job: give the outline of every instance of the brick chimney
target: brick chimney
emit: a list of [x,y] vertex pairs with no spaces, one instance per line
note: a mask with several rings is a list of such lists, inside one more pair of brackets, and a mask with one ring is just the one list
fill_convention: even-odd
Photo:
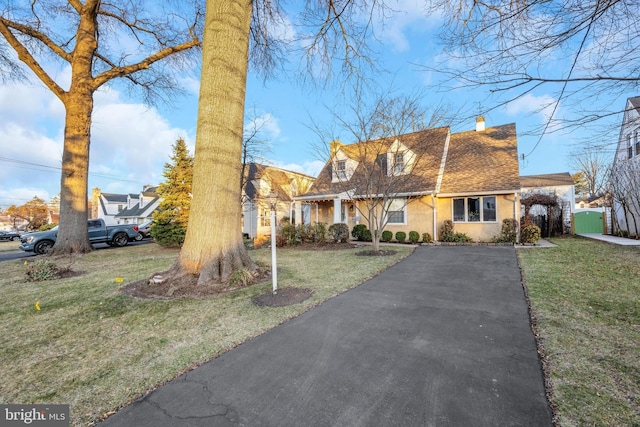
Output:
[[485,121],[484,116],[478,116],[476,119],[476,130],[477,132],[481,132],[485,130]]

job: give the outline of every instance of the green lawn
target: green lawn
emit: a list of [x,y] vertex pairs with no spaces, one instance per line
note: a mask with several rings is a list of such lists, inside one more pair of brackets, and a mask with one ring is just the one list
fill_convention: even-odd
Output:
[[[158,301],[131,299],[117,291],[124,284],[166,269],[175,259],[177,251],[148,245],[100,250],[73,260],[58,260],[60,266],[71,262],[73,270],[84,274],[69,279],[32,283],[24,282],[24,271],[37,258],[30,258],[27,265],[19,261],[2,262],[0,282],[0,363],[4,380],[0,382],[0,401],[4,403],[71,403],[73,426],[84,426],[189,368],[203,362],[347,289],[355,286],[410,253],[412,249],[399,247],[400,253],[393,257],[359,257],[354,254],[359,250],[327,251],[278,250],[280,288],[295,286],[311,288],[316,292],[312,298],[299,305],[279,308],[260,308],[251,303],[253,297],[272,288],[270,281],[222,296],[200,300]],[[640,426],[640,248],[619,247],[580,238],[550,239],[559,247],[519,250],[518,254],[534,312],[552,386],[552,400],[561,426]],[[269,265],[270,250],[249,251],[257,262]],[[17,243],[0,243],[0,252],[15,250]]]
[[[84,273],[68,279],[31,283],[25,282],[25,270],[37,258],[29,258],[26,265],[21,261],[0,262],[0,329],[2,333],[0,356],[3,377],[0,383],[0,402],[5,403],[66,403],[71,405],[72,425],[86,426],[108,412],[128,403],[148,390],[205,361],[303,312],[327,299],[359,284],[411,253],[411,247],[398,247],[397,255],[385,257],[356,256],[357,249],[326,251],[278,250],[279,289],[294,286],[314,289],[314,296],[299,305],[276,308],[257,307],[251,298],[271,289],[271,281],[216,297],[170,301],[132,299],[119,293],[119,288],[127,283],[148,277],[155,272],[166,270],[176,258],[178,251],[164,249],[155,244],[104,249],[74,259],[57,260],[59,265],[72,264],[72,270]],[[270,249],[249,251],[255,260],[266,265],[270,265]],[[15,250],[16,242],[0,245],[0,253],[11,245]]]
[[552,402],[556,409],[560,426],[640,426],[640,248],[615,246],[596,241],[578,238],[549,239],[559,247],[553,248],[519,250],[518,255],[523,271],[547,364],[552,386]]

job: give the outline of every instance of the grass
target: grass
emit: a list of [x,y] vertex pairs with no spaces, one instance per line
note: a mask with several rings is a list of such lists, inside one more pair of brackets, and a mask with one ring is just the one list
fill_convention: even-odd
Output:
[[[154,244],[105,249],[72,259],[59,260],[60,266],[71,264],[73,270],[84,274],[65,279],[41,282],[25,282],[25,269],[35,260],[2,262],[0,282],[0,329],[2,333],[0,356],[3,377],[0,383],[0,403],[70,403],[73,426],[85,426],[96,421],[104,414],[130,402],[142,394],[192,367],[202,363],[348,289],[356,286],[409,254],[412,249],[399,247],[397,255],[386,257],[362,257],[354,254],[361,249],[329,251],[278,250],[279,288],[294,286],[314,289],[314,295],[303,303],[289,307],[267,308],[254,305],[251,298],[271,289],[271,282],[256,285],[213,298],[169,301],[134,299],[121,294],[118,289],[126,283],[149,277],[152,273],[166,270],[176,258],[178,251],[164,249]],[[269,265],[271,255],[267,248],[249,252],[256,261]],[[17,243],[1,243],[0,252],[11,250],[15,250]]]
[[14,252],[19,249],[18,248],[20,244],[20,242],[10,241],[8,242],[0,242],[0,253]]
[[640,247],[622,247],[580,238],[550,239],[558,248],[519,250],[518,255],[525,279],[542,346],[546,357],[547,368],[552,389],[551,401],[556,411],[558,425],[566,426],[640,426]]

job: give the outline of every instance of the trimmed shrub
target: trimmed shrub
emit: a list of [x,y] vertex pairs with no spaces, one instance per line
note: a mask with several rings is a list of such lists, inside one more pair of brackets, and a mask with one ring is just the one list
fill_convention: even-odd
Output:
[[539,227],[535,225],[526,225],[521,229],[521,233],[520,240],[521,238],[521,243],[525,243],[534,244],[540,239],[541,235],[541,231]]
[[153,222],[151,226],[150,233],[151,237],[160,245],[166,247],[181,247],[184,241],[186,234],[186,227],[176,222],[170,222],[167,224]]
[[300,242],[300,239],[298,233],[299,229],[296,228],[296,226],[288,222],[281,222],[276,231],[276,246],[283,246],[294,245]]
[[448,242],[463,243],[468,243],[473,242],[473,239],[464,233],[459,232],[455,232],[448,238],[451,239],[446,241]]
[[391,231],[385,230],[384,230],[381,235],[381,236],[380,240],[383,242],[389,242],[391,241],[393,237],[393,233]]
[[53,228],[59,224],[57,223],[50,223],[42,226],[37,230],[40,231],[47,231]]
[[407,237],[405,232],[399,231],[397,233],[396,231],[395,237],[396,241],[401,242],[399,243],[404,243]]
[[[364,224],[357,224],[352,228],[351,232],[351,236],[357,240],[360,241],[364,241],[365,239],[365,235],[368,230],[366,225]],[[370,233],[369,231],[369,235],[370,237]]]
[[423,233],[422,236],[422,242],[425,243],[432,243],[433,241],[433,239],[430,233]]
[[414,231],[410,231],[408,237],[409,243],[413,244],[417,244],[420,238],[420,236],[418,232]]
[[347,224],[343,223],[337,223],[330,225],[328,229],[329,233],[335,242],[340,242],[344,243],[348,241],[349,235],[349,229]]
[[454,233],[454,226],[453,221],[449,220],[445,220],[439,231],[440,231],[439,238],[440,236],[440,241],[446,241],[444,242],[450,241],[452,241],[448,239],[451,239]]
[[313,236],[313,241],[317,243],[326,243],[327,237],[327,224],[325,223],[318,222],[311,226],[311,228]]
[[502,223],[501,232],[500,236],[493,240],[502,243],[515,243],[517,239],[517,234],[518,222],[514,219],[504,219]]
[[469,243],[474,240],[464,233],[458,232],[454,232],[454,223],[450,220],[445,220],[442,225],[440,229],[440,241],[442,242],[465,243]]

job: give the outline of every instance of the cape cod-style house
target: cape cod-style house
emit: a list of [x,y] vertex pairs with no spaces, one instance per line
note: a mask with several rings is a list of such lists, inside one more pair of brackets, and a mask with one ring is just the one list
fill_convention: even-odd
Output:
[[445,220],[453,221],[456,232],[465,233],[475,241],[489,241],[500,233],[503,219],[520,219],[520,180],[515,123],[487,128],[483,117],[477,117],[475,130],[453,133],[448,126],[420,131],[382,140],[366,141],[345,145],[336,141],[332,144],[330,157],[309,191],[294,198],[296,224],[302,221],[303,206],[310,206],[311,222],[346,223],[350,229],[357,224],[367,224],[366,199],[386,197],[388,221],[385,229],[394,233],[398,231],[429,232],[437,241],[440,228]]

